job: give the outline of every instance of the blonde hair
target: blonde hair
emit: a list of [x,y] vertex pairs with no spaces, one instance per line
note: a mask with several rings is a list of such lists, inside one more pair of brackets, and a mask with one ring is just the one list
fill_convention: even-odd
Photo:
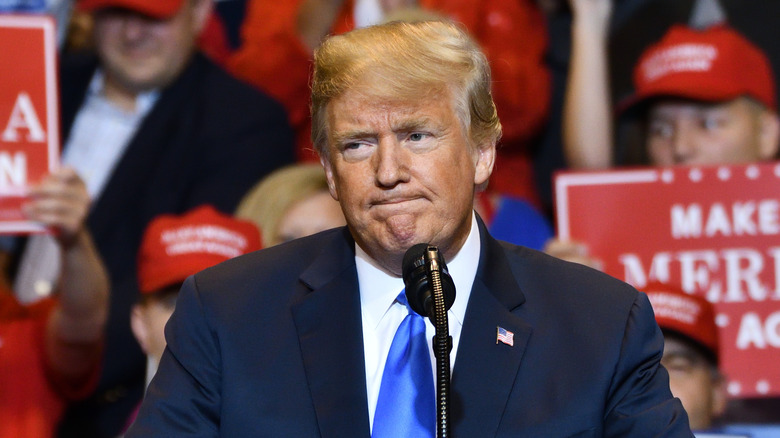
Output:
[[235,212],[236,217],[254,222],[261,231],[264,248],[282,243],[278,232],[281,219],[289,208],[297,202],[323,191],[328,191],[327,179],[320,164],[311,163],[309,164],[295,164],[278,169],[267,176],[255,185],[241,200]]
[[449,92],[453,100],[453,106],[467,136],[475,146],[488,142],[495,144],[501,136],[501,127],[491,93],[490,69],[486,57],[467,33],[455,24],[445,21],[401,22],[397,21],[360,29],[329,38],[316,50],[312,89],[312,141],[319,154],[327,160],[327,105],[348,90],[355,89],[367,95],[386,100],[419,98],[420,95]]

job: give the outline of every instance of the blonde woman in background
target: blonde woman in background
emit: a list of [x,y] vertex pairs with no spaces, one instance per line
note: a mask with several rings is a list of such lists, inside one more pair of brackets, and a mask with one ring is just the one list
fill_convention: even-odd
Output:
[[309,164],[295,164],[279,169],[257,183],[242,199],[236,210],[236,217],[252,221],[258,226],[262,234],[263,247],[270,247],[293,239],[310,235],[328,229],[346,225],[340,205],[330,195],[324,171],[319,163]]

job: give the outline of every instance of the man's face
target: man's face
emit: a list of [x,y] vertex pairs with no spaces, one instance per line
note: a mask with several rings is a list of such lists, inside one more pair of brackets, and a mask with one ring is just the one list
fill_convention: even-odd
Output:
[[710,427],[712,420],[725,411],[726,398],[723,379],[716,373],[712,366],[700,353],[685,342],[675,337],[665,336],[664,351],[661,363],[668,370],[670,379],[670,388],[673,395],[680,399],[689,417],[691,429],[702,430]]
[[159,362],[166,346],[166,342],[164,334],[164,327],[174,310],[175,306],[175,301],[169,297],[165,299],[151,299],[134,306],[131,315],[131,327],[137,340],[145,353],[159,364]]
[[107,80],[129,92],[136,93],[164,86],[174,80],[184,68],[192,53],[195,40],[202,27],[205,16],[208,12],[208,2],[201,0],[194,1],[187,0],[173,17],[166,19],[155,19],[128,10],[112,8],[98,11],[95,15],[95,43]]
[[681,100],[661,100],[653,104],[649,111],[647,143],[649,157],[653,165],[704,165],[745,163],[772,159],[777,151],[777,134],[766,131],[777,128],[766,125],[777,122],[769,119],[773,116],[745,98],[739,98],[727,102],[715,104]]
[[393,100],[372,98],[351,89],[328,104],[328,159],[323,159],[332,196],[340,202],[352,234],[361,247],[391,273],[400,274],[403,255],[408,248],[417,243],[428,243],[439,246],[445,257],[450,258],[459,250],[469,233],[475,185],[486,182],[492,170],[495,148],[493,144],[471,146],[453,109],[449,92],[421,94],[419,100]]

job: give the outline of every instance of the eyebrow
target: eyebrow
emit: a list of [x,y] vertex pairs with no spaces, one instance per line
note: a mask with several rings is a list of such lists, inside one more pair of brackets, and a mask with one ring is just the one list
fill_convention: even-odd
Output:
[[429,117],[423,117],[410,120],[403,121],[394,127],[393,130],[395,132],[408,132],[420,130],[427,127],[430,128],[431,126],[435,127],[432,121]]
[[662,357],[662,362],[677,359],[684,359],[690,362],[694,365],[702,363],[706,363],[706,360],[699,354],[693,351],[682,349],[678,351],[670,351]]
[[372,138],[376,137],[376,133],[371,131],[365,130],[350,130],[345,132],[337,133],[333,133],[333,139],[335,144],[341,144],[346,142],[349,140],[355,140],[359,139]]
[[[412,119],[400,121],[399,123],[392,125],[393,132],[398,133],[403,133],[421,130],[425,128],[432,129],[441,129],[434,123],[430,117],[420,117]],[[341,144],[350,140],[356,140],[377,137],[377,133],[373,130],[356,129],[352,130],[347,130],[343,132],[333,134],[333,138],[336,144]]]

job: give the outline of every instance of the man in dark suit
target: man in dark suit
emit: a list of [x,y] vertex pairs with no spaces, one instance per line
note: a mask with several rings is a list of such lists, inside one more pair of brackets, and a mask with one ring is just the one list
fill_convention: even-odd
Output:
[[[407,402],[386,405],[383,401],[400,393],[394,370],[426,364],[395,362],[395,344],[412,314],[403,302],[402,257],[412,245],[422,242],[437,246],[446,259],[458,294],[448,316],[453,358],[450,424],[453,437],[598,437],[692,436],[681,403],[670,395],[667,372],[659,365],[663,340],[646,296],[620,281],[590,269],[493,239],[472,209],[474,193],[489,181],[501,128],[490,93],[490,75],[484,55],[456,25],[440,22],[392,23],[329,38],[317,51],[312,89],[313,139],[326,171],[331,194],[340,202],[348,225],[234,259],[190,277],[183,286],[174,313],[166,328],[168,347],[129,437],[196,436],[393,437],[434,435],[433,399],[422,387],[433,389],[430,345],[422,361],[429,364]],[[425,428],[426,433],[386,432],[407,419],[409,427]],[[424,337],[429,340],[435,328],[426,320]]]
[[[145,360],[130,331],[129,311],[138,298],[136,258],[143,230],[151,219],[163,213],[181,213],[205,202],[231,214],[243,194],[264,175],[294,160],[292,135],[283,108],[270,98],[229,76],[195,49],[195,41],[211,9],[211,0],[81,0],[77,6],[93,14],[96,56],[64,57],[61,69],[61,99],[64,143],[63,162],[76,169],[86,183],[93,202],[87,223],[112,279],[111,303],[103,372],[98,391],[92,398],[68,411],[62,435],[84,437],[113,437],[123,429],[128,415],[140,400],[144,389]],[[42,252],[33,251],[31,238],[21,262],[27,267],[26,284],[37,287],[56,280],[56,272],[52,278],[38,277],[46,272],[32,262],[47,260],[37,255],[47,252],[45,244],[34,246]]]

